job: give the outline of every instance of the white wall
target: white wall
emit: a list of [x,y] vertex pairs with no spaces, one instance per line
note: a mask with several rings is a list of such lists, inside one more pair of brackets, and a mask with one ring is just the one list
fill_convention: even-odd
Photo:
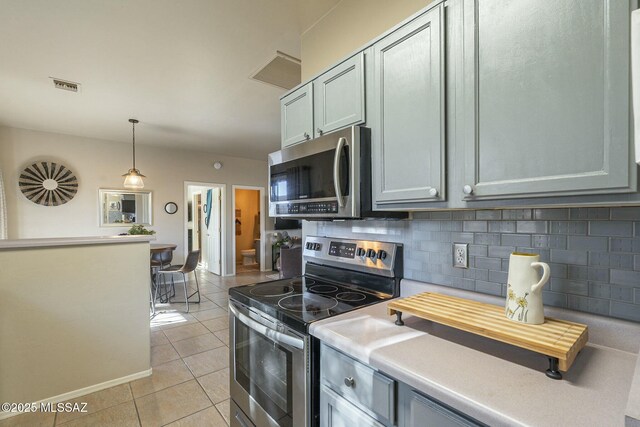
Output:
[[[305,81],[354,51],[419,10],[427,6],[433,0],[341,0],[316,22],[310,27],[305,29],[301,38],[302,81]],[[326,0],[315,7],[330,7],[332,2]],[[302,24],[310,22],[301,19]],[[303,3],[303,8],[310,8]]]
[[[0,127],[0,165],[5,181],[8,216],[9,239],[41,237],[56,237],[102,235],[110,235],[126,232],[127,228],[99,228],[98,223],[98,188],[122,188],[123,175],[131,166],[131,144],[99,140],[73,136],[5,127]],[[226,184],[227,236],[224,246],[227,254],[227,271],[232,271],[233,206],[231,200],[231,185],[267,186],[267,162],[222,156],[206,152],[161,148],[136,144],[136,165],[145,176],[145,190],[153,191],[153,224],[150,228],[156,231],[157,242],[178,244],[174,259],[178,262],[183,260],[184,246],[184,181],[206,182]],[[79,181],[78,193],[73,200],[64,205],[56,207],[46,207],[34,204],[24,197],[18,187],[18,176],[23,167],[36,160],[56,160],[70,168],[76,175]],[[174,201],[179,207],[178,213],[173,215],[166,214],[163,209],[165,202]],[[140,125],[137,131],[137,141],[144,141],[144,126]],[[221,161],[224,166],[220,171],[213,168],[214,161]]]

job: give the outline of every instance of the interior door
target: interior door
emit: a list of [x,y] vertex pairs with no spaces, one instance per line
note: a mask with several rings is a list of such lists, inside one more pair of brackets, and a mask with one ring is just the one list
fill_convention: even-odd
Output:
[[221,192],[220,188],[213,188],[206,191],[211,191],[211,213],[209,217],[209,223],[206,231],[208,251],[207,264],[207,270],[214,274],[221,275]]

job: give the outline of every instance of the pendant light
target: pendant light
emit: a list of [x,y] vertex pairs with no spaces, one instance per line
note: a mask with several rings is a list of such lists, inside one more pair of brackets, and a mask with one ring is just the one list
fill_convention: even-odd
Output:
[[124,187],[128,189],[143,189],[144,185],[142,178],[145,178],[136,167],[135,162],[135,124],[139,122],[138,120],[134,119],[129,119],[129,122],[132,123],[133,133],[133,167],[129,170],[127,174],[123,175],[125,178],[124,183]]

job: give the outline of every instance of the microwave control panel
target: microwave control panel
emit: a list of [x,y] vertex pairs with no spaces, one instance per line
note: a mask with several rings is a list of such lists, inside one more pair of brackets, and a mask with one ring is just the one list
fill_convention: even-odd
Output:
[[327,214],[338,213],[338,202],[307,202],[305,203],[300,203],[278,204],[276,207],[276,214]]

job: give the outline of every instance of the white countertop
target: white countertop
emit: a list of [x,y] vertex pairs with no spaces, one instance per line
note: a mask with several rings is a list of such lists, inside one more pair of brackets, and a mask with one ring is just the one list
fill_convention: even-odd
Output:
[[42,238],[7,240],[0,240],[0,250],[46,247],[71,246],[105,244],[140,243],[155,240],[155,236],[151,235],[126,235],[124,236],[100,236],[78,237]]
[[[405,326],[395,326],[393,317],[386,315],[386,303],[381,303],[313,323],[310,328],[311,334],[334,347],[484,423],[494,426],[530,425],[536,426],[578,425],[625,426],[625,414],[636,415],[631,408],[640,396],[630,392],[633,381],[635,390],[640,383],[640,372],[637,368],[640,324],[545,307],[545,314],[587,324],[590,332],[589,343],[560,381],[549,379],[544,373],[548,363],[544,356],[408,315],[404,315]],[[440,292],[500,304],[503,299],[417,282],[403,281],[403,290]],[[634,425],[631,418],[626,425]]]

